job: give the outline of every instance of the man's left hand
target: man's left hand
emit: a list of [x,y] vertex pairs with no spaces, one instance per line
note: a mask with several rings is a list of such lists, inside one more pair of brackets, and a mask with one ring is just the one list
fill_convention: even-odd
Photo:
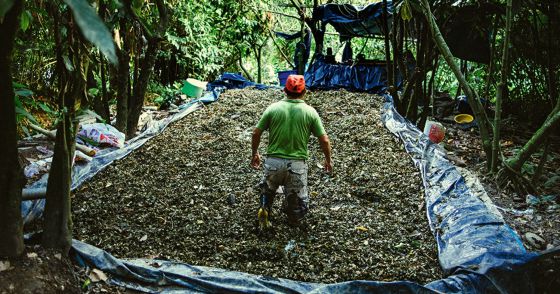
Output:
[[251,161],[251,167],[255,169],[259,169],[261,164],[261,158],[259,153],[257,153],[253,155]]

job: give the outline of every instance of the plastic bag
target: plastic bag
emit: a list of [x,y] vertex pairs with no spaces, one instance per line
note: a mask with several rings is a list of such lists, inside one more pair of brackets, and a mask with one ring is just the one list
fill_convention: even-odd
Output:
[[95,146],[109,146],[121,148],[124,147],[125,135],[112,126],[107,124],[101,123],[94,123],[90,124],[86,124],[82,125],[80,130],[78,134],[78,139],[84,143],[88,145]]
[[428,136],[431,142],[436,143],[436,144],[440,142],[444,139],[445,135],[445,130],[442,124],[432,121],[426,121],[426,123],[424,129],[424,134]]

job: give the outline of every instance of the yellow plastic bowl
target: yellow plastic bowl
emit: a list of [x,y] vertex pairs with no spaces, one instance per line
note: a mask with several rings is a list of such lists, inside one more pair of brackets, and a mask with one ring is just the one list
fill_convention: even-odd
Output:
[[472,116],[468,114],[459,114],[454,117],[455,122],[459,124],[463,124],[470,123],[474,120],[473,116]]

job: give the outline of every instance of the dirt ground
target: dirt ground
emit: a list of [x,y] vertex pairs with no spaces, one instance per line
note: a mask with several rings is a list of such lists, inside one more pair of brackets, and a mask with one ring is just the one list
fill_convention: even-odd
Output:
[[[534,195],[518,194],[511,183],[506,181],[500,181],[494,176],[487,173],[480,140],[476,128],[463,130],[459,128],[455,124],[445,123],[447,130],[445,147],[452,158],[456,158],[455,164],[465,166],[469,170],[475,172],[481,180],[488,194],[506,221],[522,238],[523,243],[527,250],[534,251],[539,251],[560,246],[560,138],[557,134],[550,136],[550,151],[547,162],[544,166],[542,175],[538,180],[538,193]],[[505,156],[510,156],[524,144],[533,133],[524,127],[517,127],[524,124],[507,120],[502,133],[504,138],[501,144],[502,150]],[[525,172],[533,172],[539,163],[543,153],[542,149],[529,160],[524,169]]]
[[68,259],[53,251],[45,250],[40,247],[27,247],[25,252],[20,258],[14,259],[0,259],[0,293],[81,293],[80,286],[80,279],[76,268]]
[[[113,164],[78,190],[73,201],[76,238],[104,249],[118,257],[134,258],[139,257],[167,259],[270,276],[325,283],[361,279],[387,281],[408,280],[425,283],[441,277],[434,238],[429,229],[423,206],[423,191],[419,173],[397,139],[382,126],[380,120],[381,97],[344,91],[316,92],[308,95],[308,103],[316,107],[322,118],[333,145],[334,172],[331,176],[323,173],[321,167],[323,158],[315,138],[311,139],[309,165],[310,209],[306,230],[291,228],[280,211],[281,197],[276,203],[273,219],[274,231],[257,235],[255,229],[261,171],[252,170],[249,166],[251,133],[260,115],[270,103],[283,98],[281,90],[262,91],[246,89],[228,91],[220,97],[220,101],[190,115],[122,160]],[[265,153],[266,136],[261,146],[261,153]]]

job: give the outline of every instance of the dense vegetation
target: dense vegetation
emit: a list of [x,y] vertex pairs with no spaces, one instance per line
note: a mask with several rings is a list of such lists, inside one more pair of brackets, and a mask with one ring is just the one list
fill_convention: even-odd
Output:
[[[320,26],[311,18],[313,7],[321,4],[344,1],[292,0],[288,1],[224,0],[181,1],[177,0],[81,0],[47,1],[1,0],[0,5],[0,140],[0,235],[5,236],[0,243],[0,255],[13,256],[22,253],[22,223],[19,211],[23,175],[17,157],[17,140],[28,134],[31,124],[57,129],[55,153],[47,193],[43,245],[69,250],[72,227],[70,215],[70,163],[74,153],[77,113],[89,109],[95,111],[103,121],[111,122],[129,138],[134,137],[142,106],[156,97],[175,93],[185,79],[190,77],[211,81],[224,71],[240,72],[250,79],[262,83],[276,83],[276,71],[293,68],[295,47],[304,40],[286,41],[275,36],[275,31],[292,33],[308,29],[315,35]],[[485,1],[451,1],[405,0],[394,2],[393,19],[384,18],[384,34],[378,38],[362,38],[352,43],[355,52],[361,52],[373,59],[388,60],[389,86],[397,86],[397,72],[404,74],[403,86],[398,93],[396,87],[389,88],[400,112],[422,128],[429,115],[436,93],[447,92],[454,96],[465,93],[477,119],[489,171],[513,181],[519,190],[535,191],[539,181],[529,181],[522,168],[529,157],[543,147],[546,153],[549,135],[556,130],[560,120],[560,101],[558,93],[560,5],[556,0],[530,1],[497,0]],[[479,62],[461,60],[452,56],[446,40],[446,29],[452,25],[450,17],[469,10],[487,12],[466,14],[466,18],[479,34],[490,41],[489,59]],[[534,136],[512,158],[504,158],[499,150],[501,117],[516,115],[522,123],[533,125]],[[327,27],[324,44],[312,43],[311,52],[317,54],[330,46],[340,57],[342,45],[332,27]],[[479,98],[493,102],[493,111],[487,111]],[[412,56],[417,66],[408,70],[404,62]],[[359,6],[367,1],[352,1]]]

